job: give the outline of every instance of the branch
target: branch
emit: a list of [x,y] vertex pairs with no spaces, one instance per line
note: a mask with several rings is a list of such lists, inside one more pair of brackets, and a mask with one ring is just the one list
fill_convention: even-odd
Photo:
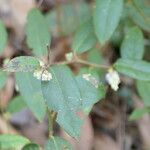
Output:
[[66,65],[70,64],[77,63],[89,66],[97,68],[109,69],[110,67],[110,66],[99,64],[93,63],[83,60],[79,58],[75,55],[73,59],[70,61],[65,61],[53,63],[52,65]]

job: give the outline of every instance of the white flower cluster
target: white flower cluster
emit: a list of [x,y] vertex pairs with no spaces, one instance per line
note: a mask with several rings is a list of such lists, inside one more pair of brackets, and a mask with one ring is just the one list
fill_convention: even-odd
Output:
[[67,61],[71,61],[73,58],[73,53],[71,51],[70,53],[66,53],[65,56],[65,57]]
[[94,77],[90,74],[84,74],[82,75],[83,79],[84,79],[88,81],[94,86],[97,88],[98,88],[99,83],[95,77]]
[[35,70],[33,74],[33,76],[39,80],[46,81],[50,81],[52,78],[51,72],[50,74],[47,70],[38,69],[40,70]]
[[106,80],[113,90],[116,91],[118,90],[120,82],[120,78],[118,72],[114,70],[112,68],[108,70],[108,72],[105,77],[106,79]]
[[45,68],[45,65],[43,61],[39,60],[40,66],[41,68],[38,69],[34,71],[33,76],[39,80],[46,81],[50,81],[52,78],[51,72],[50,74]]

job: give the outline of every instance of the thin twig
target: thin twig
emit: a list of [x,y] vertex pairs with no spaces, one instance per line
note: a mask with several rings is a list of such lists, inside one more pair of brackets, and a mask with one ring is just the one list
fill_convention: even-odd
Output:
[[109,69],[111,67],[109,66],[108,66],[100,64],[92,63],[78,58],[77,59],[70,61],[66,61],[58,62],[51,65],[66,65],[74,63],[77,63],[89,66],[97,68]]
[[111,67],[105,65],[92,63],[89,62],[81,59],[79,59],[78,58],[77,63],[83,64],[89,66],[98,68],[102,68],[107,69]]

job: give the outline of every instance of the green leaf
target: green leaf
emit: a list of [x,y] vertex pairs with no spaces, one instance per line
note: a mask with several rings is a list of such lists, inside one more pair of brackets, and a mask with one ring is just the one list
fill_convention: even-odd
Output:
[[118,59],[116,63],[114,65],[115,69],[119,72],[132,78],[145,81],[150,81],[150,63],[149,63],[145,61],[139,60],[140,61],[135,60],[123,59]]
[[49,71],[52,75],[52,79],[48,82],[42,82],[42,90],[44,98],[49,108],[57,112],[58,113],[57,117],[57,121],[61,127],[65,129],[65,131],[69,133],[70,135],[74,137],[78,137],[80,133],[81,120],[77,117],[76,112],[81,106],[80,93],[75,80],[70,70],[67,66],[54,66],[50,67]]
[[141,28],[147,31],[150,31],[150,11],[148,2],[148,0],[146,5],[146,2],[143,0],[131,0],[133,1],[129,1],[126,6],[127,10],[127,13],[128,11],[130,17],[131,17],[135,24],[139,25]]
[[1,90],[4,86],[7,80],[7,74],[4,72],[0,70],[0,88]]
[[40,148],[37,144],[31,143],[26,145],[21,149],[24,150],[40,150]]
[[26,107],[26,105],[22,97],[20,96],[21,95],[17,96],[10,101],[7,108],[7,111],[12,114],[13,113],[19,112],[21,110]]
[[39,121],[42,121],[45,116],[46,111],[46,107],[44,99],[42,93],[41,89],[41,85],[40,80],[38,80],[35,78],[34,78],[32,73],[23,73],[19,72],[21,73],[16,73],[16,82],[19,88],[20,93],[28,107],[30,108],[33,113]]
[[[101,51],[95,48],[94,48],[90,50],[87,55],[87,60],[92,63],[101,64],[105,64],[105,60],[103,56],[102,55]],[[105,73],[106,73],[104,69],[96,68],[92,67],[88,67],[88,69],[87,73],[97,72],[98,73],[100,78],[101,78],[101,81],[105,81]]]
[[42,56],[47,55],[47,45],[51,45],[50,44],[51,37],[50,36],[48,24],[46,20],[39,10],[37,9],[33,9],[28,13],[26,29],[27,43],[30,48],[33,49],[34,54],[38,56]]
[[10,60],[11,61],[7,64],[6,65],[4,68],[5,71],[12,72],[31,72],[39,68],[40,67],[40,63],[38,59],[34,57],[30,56],[19,56],[21,57],[16,57]]
[[[128,28],[129,24],[128,26],[128,22],[127,18],[126,21],[124,18],[121,18],[121,20],[118,26],[111,37],[111,40],[110,38],[111,43],[115,46],[120,47],[121,43],[123,39],[124,34],[122,33],[124,33],[123,29],[124,27]],[[125,12],[121,15],[123,16]],[[125,21],[125,22],[124,24],[124,19]]]
[[63,139],[64,138],[56,137],[52,137],[46,142],[45,146],[45,150],[73,150],[73,149],[69,142]]
[[96,0],[96,6],[94,14],[94,18],[95,32],[99,40],[99,41],[102,45],[106,43],[105,42],[109,40],[115,30],[118,25],[121,15],[123,7],[123,0]]
[[7,43],[7,32],[4,25],[2,21],[0,19],[0,52],[1,54],[4,49]]
[[4,134],[2,135],[1,133],[0,138],[0,149],[3,150],[7,150],[11,149],[20,150],[25,144],[29,143],[29,140],[24,137],[23,137],[19,135],[12,135]]
[[[82,76],[80,75],[76,77],[77,84],[79,88],[81,95],[82,103],[82,107],[83,111],[84,109],[92,107],[94,104],[103,98],[104,98],[106,92],[104,86],[97,82],[99,81],[93,76],[91,76],[91,82],[90,80],[88,81],[83,78],[83,74]],[[96,87],[94,86],[95,82],[97,84]]]
[[146,106],[150,106],[150,94],[149,96],[150,92],[150,82],[147,82],[146,80],[146,82],[138,80],[137,83],[137,89],[140,96],[144,102],[144,103]]
[[125,39],[124,39],[122,44],[121,47],[121,54],[122,58],[129,59],[136,59],[138,60],[143,58],[144,52],[144,40],[142,32],[138,27],[134,27],[130,29],[126,34]]
[[95,35],[93,26],[92,21],[91,19],[89,20],[85,23],[82,25],[81,26],[76,33],[73,40],[72,49],[74,51],[77,53],[81,53],[85,52],[91,48],[95,45],[97,40]]
[[[51,11],[49,11],[46,15],[46,19],[49,25],[50,30],[54,36],[63,36],[68,35],[72,33],[77,30],[77,28],[91,16],[90,13],[90,8],[88,4],[83,1],[76,1],[74,2],[70,1],[70,3],[67,3],[59,5],[60,16],[59,23],[57,21],[57,7],[55,10],[55,8]],[[59,31],[58,29],[59,27]]]
[[150,113],[150,109],[148,108],[137,108],[139,109],[135,109],[132,113],[129,118],[131,120],[137,120],[141,118],[141,117],[147,113]]

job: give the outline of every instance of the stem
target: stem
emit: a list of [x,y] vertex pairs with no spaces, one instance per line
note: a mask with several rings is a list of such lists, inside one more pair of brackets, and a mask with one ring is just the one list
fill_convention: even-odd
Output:
[[49,111],[48,109],[48,116],[49,130],[49,137],[53,136],[54,130],[54,124],[56,117],[56,112],[52,111]]
[[102,68],[107,69],[111,67],[105,65],[93,63],[91,63],[87,61],[80,59],[78,59],[77,63],[83,64],[89,66],[98,68]]
[[89,62],[81,59],[77,57],[76,57],[71,61],[66,61],[58,62],[51,65],[66,65],[74,63],[77,63],[89,66],[97,68],[109,69],[111,67],[109,66],[100,64],[92,63]]

